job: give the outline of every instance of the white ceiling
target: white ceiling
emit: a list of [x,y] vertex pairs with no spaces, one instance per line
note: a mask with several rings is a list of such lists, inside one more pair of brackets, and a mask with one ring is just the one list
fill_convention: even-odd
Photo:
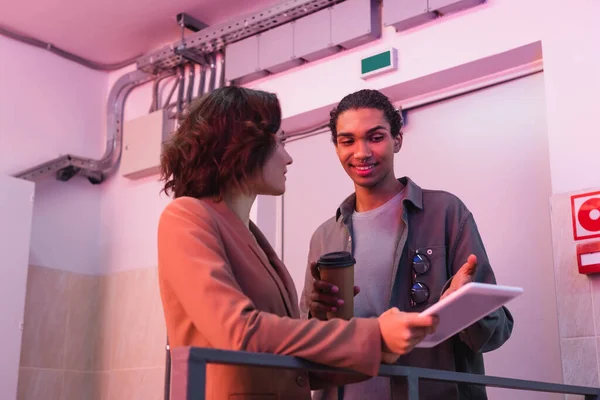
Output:
[[[184,12],[209,25],[214,25],[278,3],[282,0],[29,0],[8,2],[0,8],[0,27],[44,41],[84,58],[101,63],[116,63],[157,49],[163,45],[174,42],[181,37],[181,31],[176,21],[176,15]],[[193,33],[186,30],[186,34]]]

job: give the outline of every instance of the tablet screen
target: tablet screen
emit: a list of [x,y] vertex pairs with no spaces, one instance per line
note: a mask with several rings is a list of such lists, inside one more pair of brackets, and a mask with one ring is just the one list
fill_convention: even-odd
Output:
[[439,323],[435,333],[427,336],[415,347],[426,348],[433,347],[456,334],[499,308],[522,293],[523,289],[519,287],[506,286],[473,282],[465,285],[447,297],[423,311],[420,315],[438,315]]

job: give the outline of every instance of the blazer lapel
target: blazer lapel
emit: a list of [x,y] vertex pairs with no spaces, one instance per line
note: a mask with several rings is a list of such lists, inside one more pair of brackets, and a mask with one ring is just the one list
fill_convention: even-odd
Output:
[[300,318],[300,314],[298,306],[298,299],[297,294],[293,280],[287,269],[283,263],[273,251],[274,257],[270,259],[271,263],[276,270],[283,283],[290,300],[291,304],[291,316],[295,318]]
[[251,220],[250,225],[250,230],[256,239],[249,242],[249,246],[252,250],[262,262],[267,271],[278,286],[280,292],[289,316],[295,317],[299,313],[294,306],[296,302],[291,294],[289,289],[291,284],[291,288],[294,288],[291,278],[286,272],[285,268],[270,245],[267,240],[257,226]]
[[223,202],[211,202],[210,204],[216,212],[220,214],[230,225],[237,235],[248,245],[252,252],[256,255],[267,272],[276,284],[279,290],[288,314],[290,317],[299,317],[297,298],[295,294],[295,287],[292,280],[287,271],[262,233],[256,225],[250,220],[249,231],[240,218]]

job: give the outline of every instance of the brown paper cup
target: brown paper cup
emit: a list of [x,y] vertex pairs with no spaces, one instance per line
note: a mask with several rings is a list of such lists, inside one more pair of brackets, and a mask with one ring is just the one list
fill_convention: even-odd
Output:
[[344,302],[343,306],[338,306],[336,312],[327,312],[327,319],[338,318],[348,320],[353,317],[354,307],[354,270],[355,260],[349,252],[342,252],[335,252],[324,254],[319,260],[317,264],[321,280],[331,283],[339,288],[339,296]]

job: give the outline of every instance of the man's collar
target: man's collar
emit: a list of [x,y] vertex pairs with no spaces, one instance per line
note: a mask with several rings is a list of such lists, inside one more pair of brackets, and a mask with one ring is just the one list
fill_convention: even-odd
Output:
[[[415,207],[419,209],[423,209],[422,198],[422,189],[407,176],[398,179],[405,187],[405,197],[403,202],[410,202]],[[337,210],[336,215],[336,222],[342,215],[345,221],[350,216],[351,216],[355,209],[356,203],[356,193],[353,193],[345,199]]]

